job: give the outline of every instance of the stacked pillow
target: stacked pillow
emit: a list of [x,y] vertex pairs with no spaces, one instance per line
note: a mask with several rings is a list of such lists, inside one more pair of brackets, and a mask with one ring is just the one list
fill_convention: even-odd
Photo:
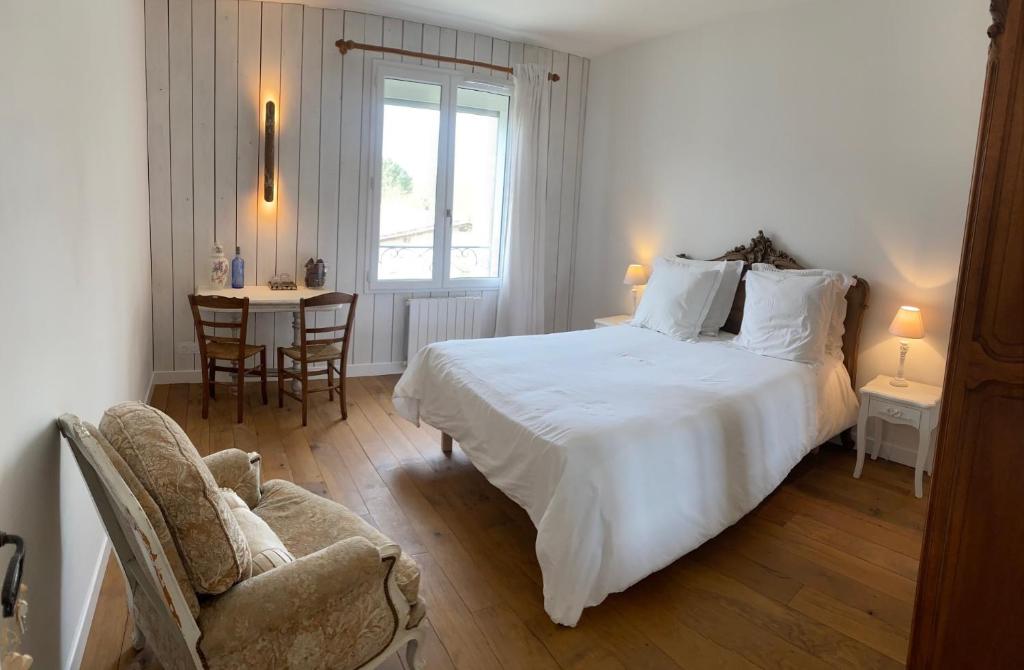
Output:
[[701,331],[723,277],[724,263],[713,263],[708,266],[679,262],[673,259],[659,258],[654,263],[652,274],[631,322],[632,325],[651,329],[681,340],[694,340]]
[[839,272],[815,269],[801,270],[781,270],[769,264],[754,264],[746,276],[746,295],[743,319],[737,345],[762,355],[811,364],[821,363],[826,357],[842,359],[842,340],[846,310],[845,294],[854,283],[855,279]]

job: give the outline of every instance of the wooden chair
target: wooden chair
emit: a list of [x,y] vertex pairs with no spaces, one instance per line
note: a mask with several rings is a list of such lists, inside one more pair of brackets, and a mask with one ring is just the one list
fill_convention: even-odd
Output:
[[[208,418],[210,397],[216,399],[216,371],[236,373],[237,397],[237,423],[243,422],[244,394],[245,375],[259,374],[261,381],[262,402],[265,406],[268,402],[266,349],[264,345],[246,344],[249,307],[249,298],[189,295],[190,302],[200,352],[203,386],[202,417]],[[203,319],[200,309],[210,309],[238,314],[239,321],[216,322]],[[244,367],[247,359],[259,354],[259,365],[251,368]],[[208,332],[207,329],[237,331],[234,335],[226,336]],[[234,367],[217,365],[217,360],[234,362]]]
[[[300,347],[279,347],[277,351],[278,385],[278,397],[279,407],[283,407],[283,396],[287,395],[302,402],[302,424],[307,426],[308,393],[327,391],[331,401],[336,390],[339,395],[342,419],[347,420],[347,410],[345,389],[348,352],[353,322],[359,295],[333,292],[300,301],[299,309],[300,321]],[[342,325],[311,327],[308,310],[325,307],[333,307],[349,304],[346,322]],[[315,375],[326,374],[328,384],[326,388],[309,389],[310,363],[326,362],[326,369],[311,371]],[[285,389],[285,379],[297,379],[301,384],[301,393],[297,394]],[[297,373],[284,367],[285,357],[298,362],[300,368]],[[309,336],[330,332],[332,337],[314,339]],[[335,372],[340,377],[336,387],[334,378]],[[338,368],[334,369],[334,361],[339,361]],[[337,336],[338,331],[343,331],[342,336]]]

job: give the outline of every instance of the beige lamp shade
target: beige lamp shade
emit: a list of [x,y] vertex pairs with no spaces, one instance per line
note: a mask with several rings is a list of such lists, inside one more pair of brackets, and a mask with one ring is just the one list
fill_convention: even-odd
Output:
[[646,268],[640,264],[629,264],[624,277],[624,284],[633,286],[646,284],[648,279],[648,274]]
[[914,339],[919,339],[924,337],[924,327],[920,309],[912,306],[901,306],[889,327],[889,332],[893,335],[903,338]]

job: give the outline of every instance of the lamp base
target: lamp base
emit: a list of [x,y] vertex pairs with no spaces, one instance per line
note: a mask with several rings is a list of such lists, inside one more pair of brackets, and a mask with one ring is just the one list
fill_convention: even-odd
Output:
[[907,387],[908,383],[904,377],[905,362],[909,348],[909,343],[905,340],[901,340],[899,347],[899,362],[896,374],[894,378],[889,381],[890,385],[896,387]]

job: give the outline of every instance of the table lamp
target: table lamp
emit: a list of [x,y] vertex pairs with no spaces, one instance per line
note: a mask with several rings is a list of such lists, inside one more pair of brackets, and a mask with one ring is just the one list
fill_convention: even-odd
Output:
[[890,325],[888,330],[891,334],[901,338],[899,348],[899,362],[896,377],[890,380],[890,385],[898,387],[905,387],[909,384],[904,377],[904,370],[905,360],[910,346],[907,339],[920,339],[924,337],[924,327],[920,309],[912,306],[901,306]]
[[635,313],[637,305],[638,287],[647,283],[648,278],[648,274],[644,266],[640,264],[629,264],[625,273],[623,284],[631,286],[633,302],[633,312]]

